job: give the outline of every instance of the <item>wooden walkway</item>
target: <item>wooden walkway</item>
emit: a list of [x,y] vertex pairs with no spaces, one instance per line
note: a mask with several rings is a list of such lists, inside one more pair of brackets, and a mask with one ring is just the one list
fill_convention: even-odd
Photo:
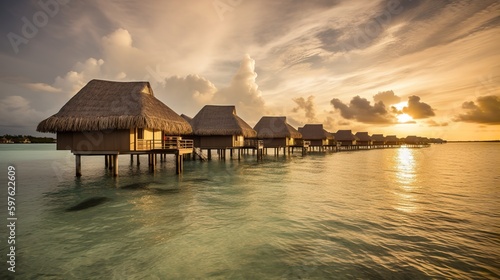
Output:
[[104,156],[105,162],[104,161],[105,168],[111,170],[114,177],[118,176],[118,155],[130,155],[131,164],[133,164],[135,155],[137,165],[140,165],[140,155],[147,155],[150,171],[154,172],[156,166],[159,158],[161,162],[165,162],[167,155],[175,155],[176,174],[182,174],[184,167],[184,158],[199,159],[203,161],[208,161],[212,159],[212,150],[216,150],[218,159],[225,160],[228,153],[231,159],[237,157],[238,161],[244,155],[257,155],[257,160],[262,160],[263,156],[268,154],[268,149],[274,150],[274,155],[278,156],[281,154],[285,156],[293,154],[298,149],[304,155],[310,152],[338,152],[407,147],[410,148],[421,148],[431,146],[427,143],[412,143],[408,144],[402,143],[378,144],[370,145],[341,145],[337,144],[331,145],[311,146],[309,141],[304,141],[298,145],[293,145],[281,147],[264,147],[262,140],[245,140],[244,146],[222,148],[218,147],[208,148],[204,148],[194,147],[193,140],[176,137],[169,137],[165,140],[146,140],[134,146],[139,148],[135,150],[122,152],[116,151],[71,151],[75,156],[75,168],[77,178],[82,176],[81,169],[82,162],[81,156]]

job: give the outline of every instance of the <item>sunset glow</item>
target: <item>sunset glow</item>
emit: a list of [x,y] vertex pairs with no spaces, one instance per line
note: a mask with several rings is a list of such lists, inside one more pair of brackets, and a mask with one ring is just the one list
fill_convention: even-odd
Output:
[[406,114],[400,114],[396,116],[399,123],[407,123],[412,121],[413,119],[410,115]]
[[1,4],[3,42],[0,46],[0,64],[7,65],[0,74],[0,134],[34,134],[37,123],[53,114],[83,86],[93,79],[120,81],[149,81],[156,97],[178,113],[192,117],[207,104],[235,105],[239,115],[252,126],[264,115],[286,116],[292,126],[299,127],[309,123],[321,123],[330,132],[344,129],[404,137],[406,132],[403,123],[412,123],[412,133],[422,136],[461,140],[477,140],[500,139],[500,48],[498,16],[500,12],[500,2],[492,0],[478,1],[420,1],[398,0],[356,1],[225,1],[146,1],[141,2],[99,1],[49,1],[52,6],[41,8],[37,1],[5,1]]

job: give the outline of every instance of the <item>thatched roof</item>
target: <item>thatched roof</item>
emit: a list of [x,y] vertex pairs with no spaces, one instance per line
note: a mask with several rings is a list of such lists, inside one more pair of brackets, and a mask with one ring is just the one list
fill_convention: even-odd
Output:
[[371,137],[373,141],[382,142],[386,141],[385,140],[385,136],[384,138],[383,134],[373,134]]
[[338,130],[335,134],[335,139],[338,141],[349,141],[358,140],[358,138],[354,135],[353,135],[351,130]]
[[205,105],[192,120],[191,125],[193,129],[193,134],[201,136],[230,135],[242,135],[247,138],[256,137],[258,133],[250,127],[247,123],[237,116],[235,106]]
[[371,136],[367,133],[369,132],[357,132],[355,135],[355,137],[357,137],[359,141],[371,141],[373,140]]
[[418,137],[413,135],[411,136],[406,136],[408,137],[404,138],[404,142],[407,143],[415,143],[420,142],[420,137]]
[[184,114],[181,114],[180,116],[189,123],[191,123],[192,119],[192,118]]
[[385,141],[388,142],[399,142],[400,140],[394,135],[389,135],[385,137]]
[[111,129],[147,128],[162,130],[169,134],[190,134],[192,130],[190,125],[182,118],[162,102],[155,98],[149,82],[118,82],[99,80],[92,80],[67,102],[58,113],[40,122],[36,131],[45,132],[78,131],[97,131]]
[[286,138],[284,137],[293,138],[302,138],[302,134],[300,133],[294,128],[286,122],[286,117],[282,116],[263,116],[255,126],[254,129],[257,133],[257,138]]
[[333,139],[333,137],[330,133],[323,129],[323,124],[307,124],[297,130],[302,134],[302,138],[308,140],[318,140],[329,139]]

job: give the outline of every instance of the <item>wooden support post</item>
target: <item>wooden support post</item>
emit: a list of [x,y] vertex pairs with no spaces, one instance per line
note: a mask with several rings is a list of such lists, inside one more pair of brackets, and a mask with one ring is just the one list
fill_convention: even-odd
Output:
[[137,154],[137,160],[136,158],[137,162],[137,166],[141,165],[140,164],[139,154]]
[[238,160],[242,159],[241,158],[241,149],[238,149]]
[[132,165],[134,160],[133,161],[133,156],[131,153],[130,157],[130,161]]
[[112,159],[112,155],[107,155],[109,164],[108,168],[110,169],[108,170],[112,170],[113,168],[114,163]]
[[113,160],[113,176],[116,177],[118,176],[118,155],[114,155],[112,156]]
[[182,155],[181,155],[178,153],[175,154],[176,162],[176,174],[181,174],[182,170]]
[[75,166],[76,172],[75,176],[77,177],[81,177],[82,176],[81,171],[81,155],[75,155]]
[[211,160],[212,159],[211,150],[212,149],[208,149],[207,152],[208,160]]
[[105,157],[105,169],[107,169],[109,164],[108,159],[108,158],[105,154],[104,159]]

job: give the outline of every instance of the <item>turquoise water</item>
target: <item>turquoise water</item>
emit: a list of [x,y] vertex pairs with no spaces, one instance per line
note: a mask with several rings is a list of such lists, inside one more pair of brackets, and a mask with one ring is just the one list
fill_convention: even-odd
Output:
[[[421,149],[390,149],[323,154],[295,155],[290,157],[267,155],[261,163],[250,155],[240,160],[186,161],[184,174],[176,177],[173,158],[157,166],[154,174],[149,173],[145,156],[140,166],[130,164],[130,157],[123,156],[119,158],[120,177],[115,179],[105,170],[103,157],[83,157],[82,178],[74,178],[74,159],[69,151],[55,151],[54,144],[0,145],[0,168],[4,170],[0,181],[5,190],[0,193],[0,217],[7,225],[7,165],[14,164],[17,180],[16,274],[7,271],[7,240],[3,237],[0,246],[3,258],[0,279],[13,274],[19,279],[181,279],[204,278],[227,279],[405,279],[443,278],[448,279],[500,279],[500,144],[486,143],[437,145]],[[104,203],[81,211],[67,212],[69,208],[91,197],[108,197]]]

